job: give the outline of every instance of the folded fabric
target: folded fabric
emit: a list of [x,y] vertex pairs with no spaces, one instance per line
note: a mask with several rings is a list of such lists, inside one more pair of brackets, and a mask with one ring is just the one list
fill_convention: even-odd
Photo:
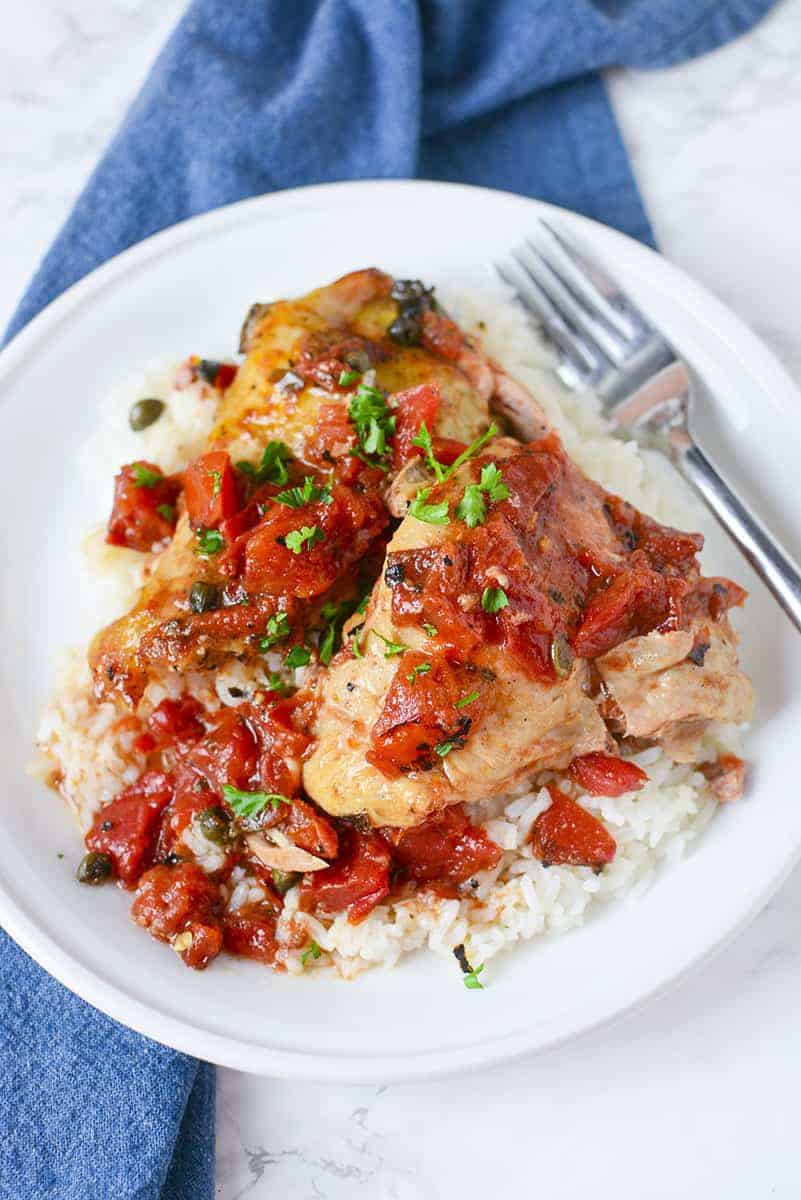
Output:
[[[228,202],[282,188],[334,180],[420,176],[504,188],[576,209],[651,243],[652,233],[598,72],[608,66],[660,67],[702,53],[747,29],[773,0],[416,0],[193,0],[19,305],[6,336],[11,336],[60,292],[110,256],[167,225]],[[0,1034],[3,1050],[0,1197],[19,1200],[208,1200],[213,1196],[213,1078],[211,1070],[119,1027],[65,991],[0,934]]]

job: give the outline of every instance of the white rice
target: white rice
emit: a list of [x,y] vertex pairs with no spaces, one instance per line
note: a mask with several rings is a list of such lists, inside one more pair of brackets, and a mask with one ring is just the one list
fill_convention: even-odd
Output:
[[[422,892],[406,900],[381,904],[359,925],[350,925],[344,913],[327,920],[298,911],[298,888],[289,890],[278,929],[281,959],[291,973],[334,967],[350,979],[370,966],[393,966],[403,954],[423,947],[448,956],[461,943],[474,968],[514,941],[575,929],[600,903],[644,890],[660,866],[676,862],[712,819],[717,803],[696,765],[677,764],[655,747],[634,757],[650,776],[643,790],[615,799],[573,794],[608,827],[618,844],[615,859],[597,876],[590,868],[541,865],[526,842],[535,818],[551,803],[540,779],[523,792],[471,806],[470,815],[504,851],[500,864],[465,884],[458,899],[441,899]],[[664,459],[613,437],[595,396],[565,393],[554,376],[549,348],[533,334],[522,313],[504,294],[444,296],[450,310],[538,398],[574,460],[604,486],[665,523],[693,529],[698,511]],[[174,389],[175,364],[160,364],[130,379],[107,399],[101,425],[80,456],[84,476],[99,497],[107,497],[109,478],[125,462],[144,457],[169,472],[179,470],[202,449],[213,419],[214,397],[206,384]],[[142,771],[143,764],[113,705],[93,701],[84,652],[70,656],[59,678],[55,698],[44,713],[37,738],[83,831],[97,810]],[[233,662],[213,675],[167,676],[149,686],[141,710],[145,715],[165,695],[188,689],[208,705],[235,704],[263,684],[267,674],[281,665],[279,656],[260,668]],[[94,587],[104,584],[106,603],[101,619],[108,619],[109,597],[119,613],[132,603],[147,565],[140,554],[108,547],[96,536],[87,540],[87,566]],[[131,403],[144,395],[158,395],[168,406],[160,421],[141,433],[132,433],[126,420]],[[256,880],[238,867],[226,887],[230,910],[264,897]],[[192,823],[183,839],[205,870],[219,869],[222,853]],[[738,751],[739,730],[709,729],[703,740],[698,762],[715,759],[721,749]],[[325,953],[314,961],[295,948],[299,924]]]

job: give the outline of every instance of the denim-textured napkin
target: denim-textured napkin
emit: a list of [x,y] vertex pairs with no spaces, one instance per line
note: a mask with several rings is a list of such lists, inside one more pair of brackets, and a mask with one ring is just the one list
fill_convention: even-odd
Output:
[[[744,31],[768,10],[770,0],[277,0],[193,0],[31,284],[8,330],[10,337],[62,290],[106,259],[164,226],[231,201],[281,188],[342,179],[414,177],[455,180],[517,191],[578,210],[652,243],[653,237],[598,71],[619,64],[644,68],[668,65],[709,50]],[[82,1003],[39,970],[6,936],[0,935],[0,1017],[2,1132],[0,1139],[0,1197],[11,1200],[212,1200],[214,1078],[209,1068],[133,1034]]]

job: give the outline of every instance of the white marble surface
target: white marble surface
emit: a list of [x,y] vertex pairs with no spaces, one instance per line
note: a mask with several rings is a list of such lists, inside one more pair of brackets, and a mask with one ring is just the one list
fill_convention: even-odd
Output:
[[[801,1192],[801,1141],[797,1133],[801,982],[801,871],[797,871],[751,928],[701,972],[639,1014],[551,1053],[501,1068],[414,1086],[352,1088],[291,1084],[219,1072],[218,1200],[341,1200],[439,1200],[490,1193],[501,1200],[538,1193],[553,1200],[587,1194],[619,1200],[685,1197],[796,1200]],[[619,72],[610,79],[612,95],[664,253],[706,283],[756,328],[801,381],[801,72],[801,0],[783,0],[761,27],[737,43],[691,64],[660,73]],[[0,291],[2,325],[183,4],[172,0],[12,0],[0,42],[0,220],[6,233]]]

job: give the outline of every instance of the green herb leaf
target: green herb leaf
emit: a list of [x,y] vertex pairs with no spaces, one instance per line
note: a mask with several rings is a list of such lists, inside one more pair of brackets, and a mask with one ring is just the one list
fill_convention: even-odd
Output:
[[458,519],[462,521],[470,528],[483,524],[486,518],[486,503],[479,484],[472,483],[466,486],[463,496],[456,506],[455,513]]
[[284,696],[288,695],[293,690],[282,678],[277,672],[271,672],[269,677],[268,686],[268,690],[274,692],[279,695]]
[[157,511],[167,522],[172,524],[174,522],[175,512],[174,506],[169,504],[162,504],[157,507]]
[[506,593],[503,588],[499,587],[495,588],[488,587],[482,592],[481,603],[482,608],[485,612],[493,614],[498,612],[508,605],[509,601]]
[[384,643],[386,647],[384,654],[385,659],[404,653],[408,648],[406,645],[393,642],[375,629],[369,630]]
[[483,989],[484,985],[480,981],[478,977],[484,969],[484,964],[482,964],[463,975],[463,982],[465,987],[469,990]]
[[432,437],[425,422],[422,422],[417,434],[412,440],[412,445],[419,447],[423,450],[423,458],[426,465],[435,475],[438,481],[443,481],[447,476],[447,469],[437,460],[433,450],[433,444]]
[[306,647],[295,645],[288,653],[284,661],[285,667],[293,669],[307,666],[311,659],[310,651]]
[[[285,464],[292,456],[289,447],[282,441],[271,440],[264,449],[259,466],[255,469],[254,478],[256,482],[261,483],[269,482],[281,486],[288,482],[288,472]],[[238,464],[240,470],[243,464]]]
[[326,535],[316,526],[303,526],[298,530],[293,530],[288,532],[283,539],[284,543],[288,549],[297,555],[303,552],[304,548],[310,549],[317,543],[324,541]]
[[257,816],[269,806],[276,809],[283,803],[288,805],[292,802],[285,796],[277,793],[251,792],[241,790],[229,785],[223,785],[223,791],[224,797],[238,817],[249,818]]
[[222,534],[217,529],[200,529],[196,531],[197,546],[196,547],[196,552],[199,556],[207,558],[217,554],[225,547],[225,541]]
[[433,624],[427,623],[423,623],[422,627],[428,637],[432,638],[437,636],[438,632],[437,628]]
[[320,487],[315,484],[312,476],[305,476],[302,486],[296,486],[278,493],[274,498],[277,502],[293,508],[299,508],[313,502],[320,501],[330,505],[332,499],[331,490],[327,485]]
[[461,698],[455,702],[455,708],[460,709],[470,704],[479,698],[479,691],[476,690]]
[[304,967],[309,959],[318,960],[323,953],[321,947],[313,939],[310,943],[308,948],[301,954],[300,959],[301,963]]
[[502,473],[495,463],[487,463],[482,469],[479,484],[480,489],[485,492],[491,501],[497,502],[507,499],[509,495],[509,489],[503,481]]
[[355,610],[357,612],[361,614],[365,613],[369,603],[371,592],[368,592],[360,601]]
[[473,441],[467,449],[460,454],[451,466],[447,468],[447,473],[446,477],[450,477],[466,462],[477,456],[486,444],[499,433],[497,427],[493,422],[485,432]]
[[337,626],[332,622],[327,628],[325,633],[318,646],[318,656],[321,663],[325,666],[329,665],[334,653],[337,634]]
[[275,644],[289,636],[291,632],[287,612],[279,612],[268,619],[265,636],[260,641],[260,651],[265,652]]
[[162,473],[152,470],[140,463],[134,463],[131,468],[134,475],[135,486],[150,489],[154,487],[159,483],[163,481],[164,477]]
[[381,391],[362,382],[350,401],[348,411],[349,418],[355,427],[361,447],[353,453],[371,465],[383,466],[383,460],[389,456],[388,443],[395,431],[396,419],[387,405],[384,395]]
[[338,381],[340,387],[348,387],[357,382],[361,378],[361,373],[355,370],[345,371],[343,370],[340,374]]
[[210,473],[212,478],[212,496],[215,497],[220,494],[221,488],[221,472],[213,469]]
[[415,666],[406,678],[410,684],[414,684],[418,676],[429,673],[432,669],[431,663],[425,662]]
[[360,626],[353,631],[351,647],[354,658],[359,659],[363,658],[364,654],[360,644],[360,636],[363,626]]
[[456,740],[447,740],[436,745],[434,749],[437,755],[443,758],[447,756],[457,745]]
[[409,506],[408,514],[426,523],[434,525],[447,525],[449,521],[449,509],[446,501],[428,505],[427,500],[432,488],[427,487],[419,490]]

